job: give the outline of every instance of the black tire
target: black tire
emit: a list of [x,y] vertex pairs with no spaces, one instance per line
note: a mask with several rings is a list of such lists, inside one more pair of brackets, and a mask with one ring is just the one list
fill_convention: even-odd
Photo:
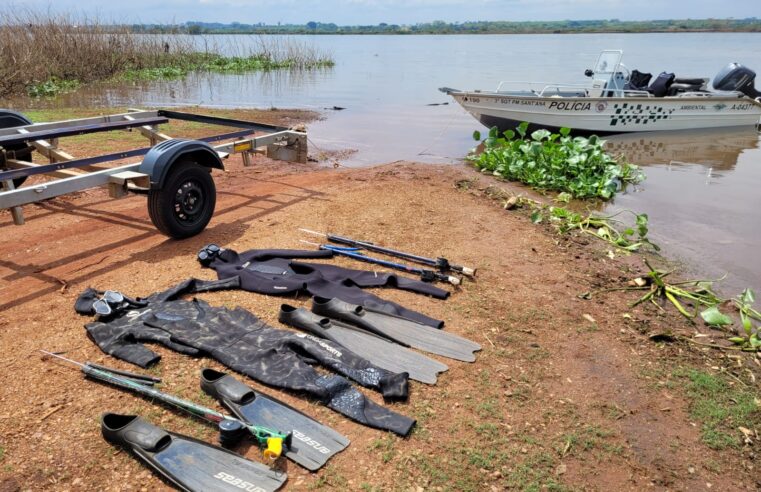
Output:
[[181,239],[193,236],[203,231],[213,215],[216,202],[216,188],[209,169],[191,161],[181,161],[174,164],[170,170],[162,189],[150,189],[148,196],[148,209],[151,220],[157,229],[164,234],[175,239]]
[[[33,124],[25,115],[11,111],[0,109],[0,128],[5,128],[23,125]],[[17,154],[15,156],[17,160],[30,161],[31,163],[33,149],[25,144],[14,144],[5,147],[5,150],[9,151],[13,151]],[[19,187],[26,181],[27,177],[23,177],[13,179],[13,183],[15,188]]]

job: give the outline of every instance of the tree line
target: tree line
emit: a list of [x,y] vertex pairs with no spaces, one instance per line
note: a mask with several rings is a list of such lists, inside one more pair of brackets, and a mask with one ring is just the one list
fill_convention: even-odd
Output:
[[305,24],[284,24],[270,25],[263,23],[246,24],[237,22],[229,23],[216,23],[192,21],[181,24],[135,24],[130,27],[133,32],[150,33],[223,34],[499,34],[596,33],[679,32],[761,32],[761,19],[753,17],[744,19],[675,19],[642,21],[600,20],[528,21],[517,22],[509,21],[472,21],[451,23],[440,21],[407,25],[380,23],[376,25],[348,25],[340,26],[334,23],[326,23],[311,21]]

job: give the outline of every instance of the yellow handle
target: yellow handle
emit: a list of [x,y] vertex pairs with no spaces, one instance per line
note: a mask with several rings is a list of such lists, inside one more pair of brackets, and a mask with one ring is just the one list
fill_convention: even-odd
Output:
[[282,455],[282,450],[283,438],[267,438],[267,447],[263,453],[264,457],[270,459],[276,459]]

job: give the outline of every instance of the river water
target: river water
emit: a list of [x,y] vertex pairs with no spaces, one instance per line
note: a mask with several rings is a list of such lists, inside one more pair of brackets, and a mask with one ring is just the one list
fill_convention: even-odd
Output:
[[[356,149],[342,164],[348,166],[361,166],[400,160],[440,163],[459,162],[474,144],[469,135],[481,125],[436,88],[446,86],[464,89],[494,89],[500,81],[585,83],[584,69],[592,66],[601,49],[624,49],[624,64],[648,73],[675,72],[678,77],[711,77],[729,62],[736,61],[761,72],[761,34],[737,33],[693,33],[679,34],[490,35],[422,36],[304,36],[291,39],[331,53],[337,65],[330,69],[296,73],[282,72],[243,74],[194,74],[182,80],[115,86],[94,86],[41,105],[82,106],[180,106],[308,108],[324,112],[326,118],[309,126],[311,146],[326,150]],[[668,134],[646,134],[608,139],[611,150],[646,168],[647,180],[635,189],[618,196],[607,210],[626,208],[650,214],[652,236],[669,255],[684,259],[694,271],[713,276],[727,275],[723,290],[730,294],[748,286],[761,288],[761,257],[757,252],[761,239],[761,148],[758,131],[751,129],[739,132],[700,132]],[[260,42],[260,38],[243,36],[192,38],[198,44],[215,44],[232,53]]]

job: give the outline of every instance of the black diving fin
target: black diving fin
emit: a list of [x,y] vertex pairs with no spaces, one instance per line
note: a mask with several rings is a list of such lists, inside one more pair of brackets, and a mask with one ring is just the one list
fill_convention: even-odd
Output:
[[284,456],[311,471],[318,470],[335,454],[346,448],[350,442],[346,437],[297,410],[269,396],[254,390],[230,375],[206,367],[201,373],[201,388],[210,396],[218,400],[238,418],[250,424],[292,432],[291,443]]
[[482,350],[480,345],[462,337],[391,314],[349,303],[336,298],[330,299],[318,297],[313,297],[312,311],[319,315],[347,322],[377,335],[405,346],[414,348],[453,359],[469,362],[475,361],[475,351]]
[[134,415],[122,415],[108,412],[101,417],[101,428],[104,438],[111,443],[128,449],[139,459],[173,485],[183,491],[203,492],[218,491],[230,491],[274,492],[284,484],[287,478],[286,473],[273,470],[263,464],[246,459],[230,451],[190,437],[166,431]]
[[297,308],[283,303],[280,311],[279,320],[283,323],[322,338],[335,342],[379,367],[395,373],[407,372],[410,378],[428,384],[436,384],[438,373],[448,370],[446,365],[372,333],[363,330],[355,326],[315,314],[303,308]]

